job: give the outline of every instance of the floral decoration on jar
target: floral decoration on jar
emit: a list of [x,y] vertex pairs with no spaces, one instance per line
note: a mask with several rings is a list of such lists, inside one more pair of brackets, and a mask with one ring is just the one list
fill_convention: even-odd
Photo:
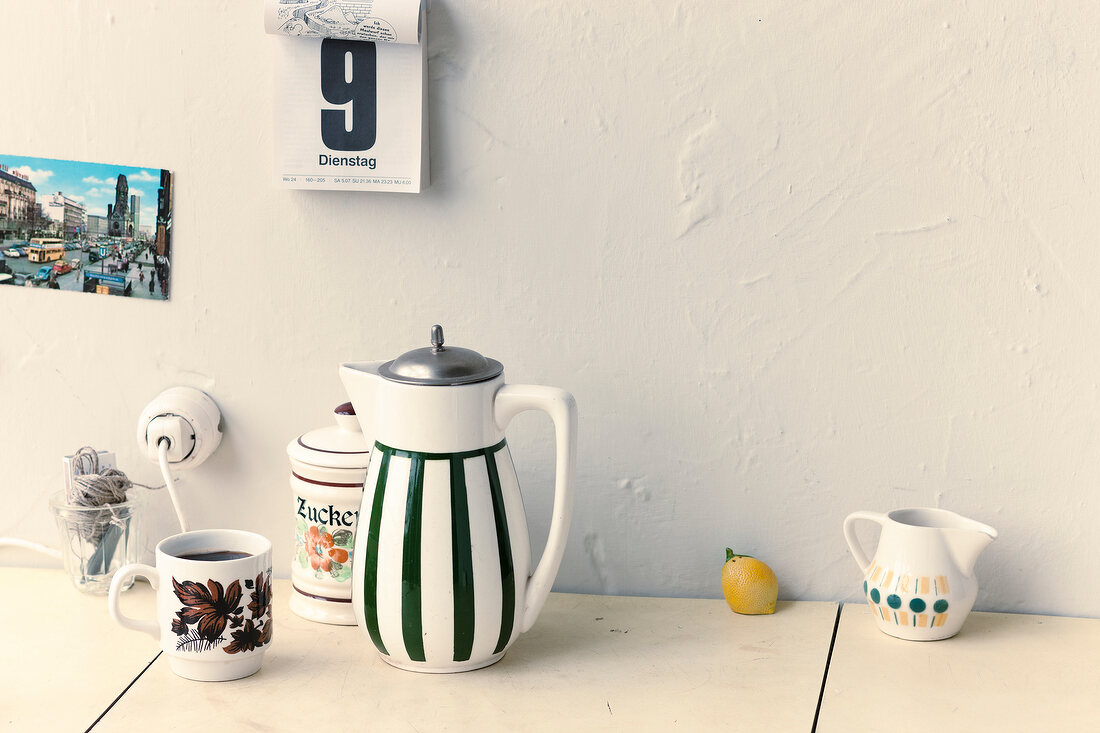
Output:
[[351,561],[354,538],[352,532],[347,529],[340,529],[330,532],[327,524],[309,525],[299,518],[296,530],[296,541],[297,547],[296,560],[300,567],[313,573],[316,578],[330,577],[340,582],[351,581]]

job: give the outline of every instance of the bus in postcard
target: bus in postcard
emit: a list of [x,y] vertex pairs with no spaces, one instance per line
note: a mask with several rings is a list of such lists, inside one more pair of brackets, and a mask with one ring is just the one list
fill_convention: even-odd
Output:
[[44,238],[35,238],[30,240],[27,250],[29,261],[38,263],[55,261],[63,258],[65,254],[64,241],[60,239]]

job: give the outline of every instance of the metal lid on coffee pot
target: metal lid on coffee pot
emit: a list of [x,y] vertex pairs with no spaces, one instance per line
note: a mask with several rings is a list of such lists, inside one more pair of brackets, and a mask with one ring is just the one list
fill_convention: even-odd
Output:
[[412,350],[389,362],[382,364],[379,368],[379,374],[387,380],[409,384],[431,386],[446,386],[467,384],[490,380],[503,372],[503,365],[494,359],[488,358],[473,350],[457,347],[445,347],[442,326],[434,325],[431,332],[431,346]]

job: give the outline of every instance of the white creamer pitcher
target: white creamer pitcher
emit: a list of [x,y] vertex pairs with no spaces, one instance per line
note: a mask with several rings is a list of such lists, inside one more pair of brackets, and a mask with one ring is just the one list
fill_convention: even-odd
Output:
[[[364,432],[373,442],[354,546],[352,601],[357,620],[385,661],[400,668],[425,672],[455,672],[481,668],[499,660],[521,632],[532,627],[549,593],[562,559],[572,511],[575,456],[576,410],[573,396],[557,388],[504,384],[503,365],[471,350],[444,345],[441,326],[432,329],[432,346],[411,351],[389,362],[343,364],[339,372]],[[555,500],[549,535],[541,561],[532,574],[528,529],[517,477],[503,431],[516,414],[531,409],[546,411],[554,421],[556,439]]]
[[[863,590],[879,629],[885,633],[902,639],[931,641],[948,638],[959,632],[976,599],[978,585],[973,570],[977,557],[997,536],[997,531],[991,527],[943,509],[925,508],[898,509],[886,514],[862,511],[850,514],[844,521],[844,534],[854,557],[864,574]],[[874,558],[869,561],[854,532],[854,523],[861,518],[881,524],[881,534]]]

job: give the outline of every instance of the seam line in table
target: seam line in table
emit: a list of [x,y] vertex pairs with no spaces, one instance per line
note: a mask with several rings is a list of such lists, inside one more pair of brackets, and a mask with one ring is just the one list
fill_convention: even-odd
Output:
[[842,612],[844,604],[842,603],[837,605],[837,611],[824,670],[819,696],[811,729],[811,733],[816,733],[819,717],[828,676],[831,659],[837,635]]
[[152,665],[161,655],[164,651],[161,651],[153,658],[108,706],[84,732],[87,733],[93,729],[114,706],[129,690]]

